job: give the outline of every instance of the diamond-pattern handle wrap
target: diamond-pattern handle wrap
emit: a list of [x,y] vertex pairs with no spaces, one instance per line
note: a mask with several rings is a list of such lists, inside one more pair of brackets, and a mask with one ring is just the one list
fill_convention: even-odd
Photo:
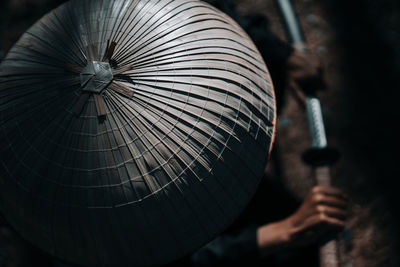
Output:
[[309,129],[312,143],[312,147],[317,148],[325,148],[327,145],[327,141],[324,124],[322,110],[319,99],[315,97],[309,97],[309,95],[306,99],[306,107],[307,117],[309,125]]
[[[261,56],[249,38],[233,20],[202,1],[176,0],[76,0],[65,4],[45,16],[26,32],[9,53],[0,68],[0,207],[6,218],[23,237],[52,255],[68,261],[90,266],[140,266],[157,265],[174,260],[204,245],[227,227],[243,209],[255,191],[262,175],[275,134],[275,100],[270,77]],[[80,75],[94,64],[111,68],[105,81],[94,70],[88,80]],[[89,83],[99,80],[103,84],[95,90]]]

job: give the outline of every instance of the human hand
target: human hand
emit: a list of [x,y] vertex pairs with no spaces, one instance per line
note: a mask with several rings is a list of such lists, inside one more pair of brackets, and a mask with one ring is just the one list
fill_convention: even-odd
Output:
[[288,84],[289,88],[297,90],[300,89],[306,94],[314,94],[318,90],[324,89],[326,86],[323,79],[321,64],[318,56],[312,53],[307,50],[295,50],[289,58],[287,62]]
[[316,186],[311,189],[298,210],[291,216],[285,220],[286,226],[289,231],[289,238],[290,246],[305,246],[317,241],[330,233],[336,233],[344,229],[347,214],[348,198],[339,189],[332,187]]
[[314,186],[309,192],[298,210],[288,218],[278,222],[265,225],[260,227],[257,231],[257,240],[261,255],[266,256],[283,248],[307,246],[323,238],[328,234],[336,233],[340,231],[344,228],[346,216],[346,212],[348,203],[348,198],[338,189],[332,187]]

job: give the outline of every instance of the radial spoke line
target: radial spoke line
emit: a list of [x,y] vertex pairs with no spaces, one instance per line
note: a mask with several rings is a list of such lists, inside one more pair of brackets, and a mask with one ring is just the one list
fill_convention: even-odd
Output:
[[[147,11],[143,9],[149,4],[147,3],[153,2],[155,1],[149,1],[140,9],[139,9],[137,13],[133,19],[135,22],[133,25],[127,25],[125,31],[122,31],[123,29],[123,27],[121,28],[121,32],[134,32],[135,35],[141,28],[144,25],[149,26],[145,23],[149,21],[143,22],[142,21],[142,26],[138,28],[137,26],[141,21],[143,18],[136,19],[138,15],[142,14],[146,14]],[[123,44],[126,48],[127,49],[122,49],[115,55],[116,60],[118,60],[118,55],[121,53],[125,53],[129,47],[132,51],[133,45],[128,46],[126,39],[129,36],[127,35],[126,34],[124,38],[123,35],[119,38],[121,39],[117,39],[117,42]],[[153,17],[151,16],[147,16],[147,18],[151,19]],[[131,29],[131,31],[128,31],[128,29]],[[140,37],[141,36],[137,37],[139,39]]]
[[[200,128],[196,128],[196,130],[195,130],[192,128],[193,133],[199,134],[204,133],[205,135],[208,133],[204,131],[204,130]],[[216,138],[213,138],[213,143],[217,142],[221,144],[224,147],[226,147],[226,141],[224,144],[220,139]],[[197,140],[195,135],[192,135],[190,136],[200,144],[204,142],[201,137],[198,139]],[[188,120],[186,123],[190,125],[192,125],[192,127],[198,127],[194,124],[191,124]],[[217,158],[219,157],[218,152],[214,152],[211,150],[209,151],[215,153],[215,154]],[[188,132],[189,129],[184,129],[186,130],[182,130],[183,133]],[[228,134],[229,138],[235,137],[234,135],[229,135]],[[167,122],[167,120],[162,120],[162,122]],[[171,118],[173,116],[171,112],[170,114]],[[165,113],[170,113],[166,111],[165,111]],[[220,127],[220,123],[215,125],[219,125]],[[177,125],[172,126],[175,127],[177,127]],[[235,153],[233,150],[232,153]],[[209,142],[211,139],[210,137]],[[182,112],[184,112],[183,109]],[[160,115],[159,115],[160,117],[162,116]],[[238,142],[240,142],[239,139]],[[228,149],[230,148],[228,147],[227,147]],[[239,157],[241,156],[239,155],[238,155]],[[179,127],[178,128],[179,130]]]
[[[157,14],[168,6],[170,9],[170,3],[174,4],[176,2],[174,1],[170,1],[163,6],[157,10],[153,16],[148,16],[149,20],[144,23],[143,22],[141,27],[137,29],[135,33],[138,32],[146,26],[144,31],[138,36],[134,35],[127,40],[125,39],[130,35],[126,35],[123,40],[120,40],[126,45],[127,49],[121,51],[117,56],[117,58],[118,58],[120,54],[124,54],[128,49],[128,48],[132,49],[132,48],[136,47],[137,42],[141,39],[145,37],[149,34],[151,34],[153,29],[156,29],[162,25],[164,25],[169,22],[168,21],[172,19],[176,16],[183,13],[179,9],[179,7],[183,6],[188,4],[189,3],[179,4],[179,2],[177,7],[172,7],[172,9],[174,13],[173,14],[167,13],[163,13],[159,19],[157,19]],[[135,37],[135,41],[128,46],[128,43]],[[150,20],[156,21],[152,24],[148,25]],[[145,24],[148,23],[147,25]]]
[[24,34],[2,62],[0,68],[0,154],[1,194],[10,205],[0,205],[2,212],[29,241],[51,255],[74,264],[88,266],[158,266],[189,253],[221,232],[234,220],[255,191],[265,167],[275,131],[275,108],[274,95],[268,71],[260,54],[245,32],[230,18],[208,4],[197,0],[73,0],[62,5],[44,17]]
[[[157,53],[155,49],[161,46],[166,46],[165,42],[162,41],[168,38],[168,44],[169,48],[175,41],[180,43],[183,38],[190,38],[190,37],[202,34],[206,36],[211,33],[206,34],[205,32],[211,32],[215,35],[211,37],[219,37],[223,34],[228,36],[225,37],[231,37],[234,41],[238,36],[238,34],[225,27],[219,27],[215,26],[210,28],[208,23],[205,21],[199,20],[201,21],[190,23],[183,25],[178,28],[174,28],[162,31],[153,37],[148,40],[144,42],[138,47],[136,47],[132,56],[139,58],[145,55],[153,54]],[[117,61],[122,62],[125,60],[126,56],[121,58],[115,58]],[[173,37],[167,38],[168,36],[173,34]],[[201,24],[201,28],[200,26],[194,24]],[[189,25],[193,27],[194,28],[189,28]]]
[[[192,174],[196,176],[196,178],[200,181],[202,180],[192,168],[190,166],[193,164],[188,164],[186,160],[182,159],[180,155],[178,154],[176,148],[175,150],[171,148],[170,149],[175,152],[174,153],[173,155],[174,155],[180,160],[186,164],[186,170],[189,170],[190,170]],[[176,144],[178,150],[180,150],[182,149],[182,143],[184,146],[185,142],[179,142],[182,140],[175,140],[175,144]],[[182,173],[178,175],[176,179],[181,176],[181,175],[185,170],[183,170]],[[197,159],[196,158],[191,161],[192,162],[193,162]],[[223,209],[224,208],[220,207],[221,211],[223,211]],[[163,139],[160,139],[161,142],[163,142]],[[170,182],[175,182],[175,179],[172,181]],[[160,190],[161,190],[161,188],[156,191],[156,192]],[[165,145],[166,145],[168,146],[169,145],[165,143]],[[208,190],[206,187],[205,189],[208,191]],[[188,151],[186,148],[185,151]],[[211,170],[207,171],[210,172],[210,171]],[[124,114],[123,112],[122,114]],[[181,145],[179,145],[180,143]]]
[[[253,92],[247,87],[243,86],[235,81],[226,79],[227,80],[221,79],[217,76],[215,76],[213,81],[214,85],[217,81],[226,82],[226,84],[229,84],[229,88],[233,91],[226,91],[228,94],[234,97],[243,99],[253,111],[258,112],[257,116],[264,117],[264,112],[260,109],[259,105],[255,106],[254,103],[256,101],[263,105],[268,105],[268,103],[265,103],[264,100],[253,94]],[[183,83],[184,77],[187,82],[188,85],[193,84],[201,86],[207,85],[207,83],[210,83],[209,88],[213,88],[215,90],[222,90],[223,86],[217,88],[212,86],[210,81],[209,76],[198,76],[199,80],[195,83],[196,82],[192,82],[192,77],[186,76],[180,77],[180,83]],[[141,84],[150,86],[157,87],[151,84],[146,84],[147,81],[152,82],[149,80],[135,78],[136,85],[134,90],[138,93],[140,92],[137,86]],[[167,80],[162,80],[159,75],[158,80],[160,82],[170,82]],[[251,95],[244,95],[244,91],[240,89],[245,89]],[[233,89],[235,89],[235,93]],[[176,83],[176,81],[173,82]]]
[[[173,58],[174,55],[181,53],[186,53],[192,50],[207,48],[208,47],[214,51],[222,52],[221,49],[226,49],[235,52],[237,57],[239,55],[244,55],[249,58],[250,61],[259,63],[257,67],[261,69],[265,72],[266,68],[262,68],[262,61],[256,58],[257,54],[253,52],[253,55],[250,54],[243,50],[245,45],[237,42],[237,40],[226,38],[220,38],[220,36],[211,36],[207,35],[205,36],[199,37],[194,40],[189,39],[187,40],[183,40],[179,43],[175,43],[171,44],[167,47],[162,50],[158,51],[150,56],[146,56],[140,57],[136,56],[132,57],[132,61],[124,60],[124,64],[131,64],[152,62],[162,57],[168,57]],[[161,52],[168,52],[164,54]]]
[[[237,64],[241,67],[248,69],[262,78],[266,74],[264,70],[258,68],[258,66],[249,60],[232,53],[220,51],[217,53],[214,49],[223,49],[223,47],[214,47],[209,51],[203,48],[197,48],[188,50],[184,50],[164,56],[153,60],[142,61],[146,63],[136,62],[131,62],[131,69],[137,70],[137,71],[148,68],[153,68],[166,65],[173,64],[186,63],[188,64],[192,62],[207,60],[208,61],[219,61],[223,59],[228,62],[233,64]],[[186,53],[190,50],[190,54]],[[179,55],[180,52],[183,55]],[[202,56],[204,58],[198,58]],[[127,63],[128,66],[130,63]]]

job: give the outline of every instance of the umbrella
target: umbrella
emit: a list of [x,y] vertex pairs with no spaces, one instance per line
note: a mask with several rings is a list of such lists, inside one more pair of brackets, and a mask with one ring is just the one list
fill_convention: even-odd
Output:
[[204,2],[185,0],[87,0],[68,2],[46,15],[28,30],[8,53],[0,68],[0,207],[10,224],[26,239],[49,254],[67,261],[90,266],[138,266],[163,264],[192,252],[212,239],[226,228],[244,208],[255,191],[260,180],[271,148],[275,131],[275,106],[271,80],[261,56],[247,35],[232,19]]

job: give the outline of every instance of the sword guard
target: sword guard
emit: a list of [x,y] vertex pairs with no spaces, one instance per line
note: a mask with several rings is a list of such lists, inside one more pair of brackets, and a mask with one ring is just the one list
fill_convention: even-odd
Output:
[[305,163],[313,167],[317,167],[333,165],[335,163],[340,159],[340,154],[338,150],[330,147],[319,148],[313,147],[304,152],[302,155],[302,158]]

